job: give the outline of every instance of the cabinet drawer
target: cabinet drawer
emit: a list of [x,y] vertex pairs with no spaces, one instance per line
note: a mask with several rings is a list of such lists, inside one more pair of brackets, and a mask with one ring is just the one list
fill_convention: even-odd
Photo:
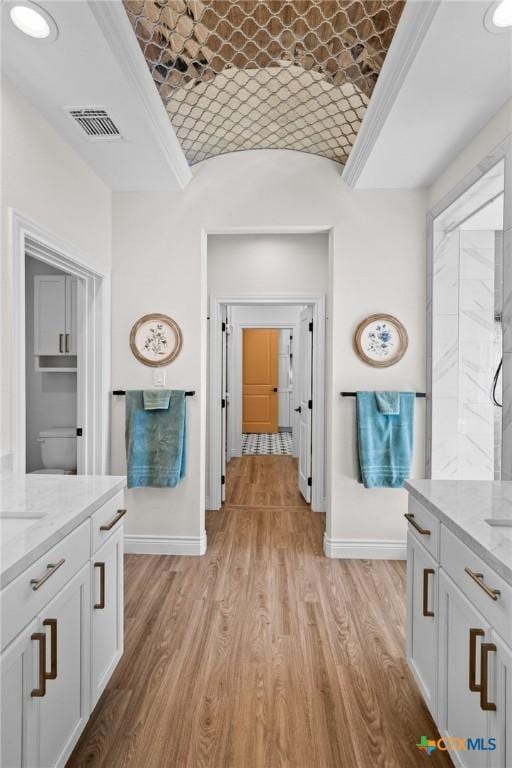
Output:
[[119,527],[124,518],[120,513],[124,511],[124,492],[122,490],[95,512],[91,519],[92,520],[91,533],[92,538],[91,543],[91,552],[94,553]]
[[[20,632],[69,581],[74,574],[88,561],[90,549],[90,524],[89,519],[50,550],[1,591],[1,602],[2,624],[1,645],[2,649]],[[31,580],[40,581],[40,586],[35,590]],[[49,563],[59,567],[52,569],[48,568]]]
[[409,531],[430,553],[439,562],[439,550],[440,520],[411,496],[409,496],[408,513],[407,515]]
[[[441,529],[441,565],[470,601],[475,606],[494,629],[505,639],[510,639],[512,623],[512,588],[450,531],[442,524]],[[494,599],[485,591],[484,587],[490,590],[499,590],[500,594]],[[474,574],[482,574],[482,577],[475,580],[465,569],[469,569]]]

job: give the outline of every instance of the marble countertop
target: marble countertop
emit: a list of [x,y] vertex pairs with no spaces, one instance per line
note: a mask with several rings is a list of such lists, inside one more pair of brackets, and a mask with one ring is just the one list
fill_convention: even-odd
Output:
[[126,485],[126,478],[121,476],[82,476],[19,474],[7,472],[0,474],[0,587],[4,587],[15,578],[53,546],[66,536]]
[[409,480],[404,484],[410,494],[434,514],[487,564],[512,585],[512,527],[502,527],[490,525],[486,520],[512,520],[512,481],[462,481],[440,480]]

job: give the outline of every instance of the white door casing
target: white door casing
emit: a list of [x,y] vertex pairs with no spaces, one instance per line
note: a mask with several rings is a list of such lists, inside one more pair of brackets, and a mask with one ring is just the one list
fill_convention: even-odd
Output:
[[311,307],[306,307],[300,313],[299,342],[299,380],[298,384],[299,406],[298,451],[298,482],[299,490],[306,502],[311,503],[311,466],[312,434],[312,357],[313,335],[313,317]]
[[222,357],[221,368],[222,375],[221,392],[221,408],[222,412],[221,427],[221,475],[222,479],[221,486],[221,501],[224,502],[226,495],[226,476],[227,442],[227,390],[228,368],[227,345],[228,341],[227,326],[227,306],[222,306],[222,319],[221,323],[222,343],[221,353]]
[[[325,313],[325,296],[317,294],[236,294],[210,297],[209,361],[210,369],[208,421],[209,432],[207,453],[208,479],[207,508],[212,510],[219,509],[221,505],[221,483],[222,465],[221,448],[222,415],[220,405],[222,394],[222,307],[253,305],[257,306],[290,305],[311,307],[315,331],[315,343],[313,350],[312,370],[313,374],[312,391],[313,406],[312,411],[311,504],[314,511],[324,512],[326,501],[324,493],[325,417],[325,346],[326,342],[325,333],[326,318]],[[230,430],[235,420],[232,406],[229,418]],[[272,323],[271,327],[290,327],[288,323],[280,325]],[[298,384],[294,395],[298,398]],[[258,323],[258,327],[262,327],[266,324]],[[236,337],[232,342],[236,348]],[[233,381],[228,386],[233,387]]]
[[83,429],[83,436],[77,439],[78,472],[82,474],[104,473],[106,469],[106,456],[103,430],[105,402],[104,394],[110,382],[105,349],[105,331],[107,294],[103,292],[105,275],[91,269],[71,245],[9,208],[12,274],[13,278],[13,306],[14,324],[12,357],[14,361],[11,381],[13,405],[13,469],[24,474],[26,470],[26,396],[25,371],[25,256],[29,255],[69,274],[74,280],[71,293],[72,311],[76,311],[78,319],[72,343],[78,364],[77,381],[77,425]]

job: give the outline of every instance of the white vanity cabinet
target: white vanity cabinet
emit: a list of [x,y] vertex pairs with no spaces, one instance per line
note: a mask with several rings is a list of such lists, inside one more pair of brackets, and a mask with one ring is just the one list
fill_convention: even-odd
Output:
[[37,727],[38,733],[35,765],[43,767],[50,766],[64,766],[89,716],[89,687],[88,662],[90,650],[90,601],[89,564],[87,564],[45,608],[39,617],[38,631],[45,634],[46,659],[43,669],[39,661],[36,665],[36,684],[43,683],[44,694],[37,698]]
[[410,668],[442,736],[446,739],[481,739],[480,748],[450,749],[449,753],[453,763],[461,768],[511,768],[512,759],[512,587],[451,530],[428,509],[422,507],[415,498],[410,497],[408,518],[409,528],[407,539],[407,655]]
[[39,627],[37,621],[33,621],[24,629],[0,656],[0,669],[1,745],[0,764],[2,768],[27,767],[36,765],[37,733],[36,726],[36,699],[31,698],[31,691],[35,684],[35,666],[36,658],[33,637]]
[[91,620],[92,642],[91,665],[91,709],[95,706],[123,652],[123,526],[118,522],[119,526],[109,539],[94,554],[91,564]]
[[0,594],[2,613],[2,649],[0,660],[2,728],[0,765],[4,768],[53,768],[65,765],[98,699],[123,653],[123,491],[114,496],[28,568],[3,588]]
[[[436,721],[442,734],[454,737],[490,738],[490,723],[488,712],[483,708],[480,689],[485,686],[483,705],[489,693],[489,675],[483,681],[481,664],[482,650],[491,640],[491,629],[483,617],[450,578],[441,570],[439,578],[439,679],[439,705]],[[489,758],[490,753],[479,751],[466,751],[459,764],[473,768],[485,768],[497,764]]]
[[407,654],[412,671],[426,703],[433,717],[436,715],[437,675],[437,654],[432,650],[437,648],[438,615],[437,611],[438,565],[429,552],[409,533],[407,556],[408,603],[407,618]]
[[34,280],[34,355],[42,356],[76,355],[77,345],[76,341],[77,335],[76,323],[77,315],[77,279],[66,275],[35,275]]

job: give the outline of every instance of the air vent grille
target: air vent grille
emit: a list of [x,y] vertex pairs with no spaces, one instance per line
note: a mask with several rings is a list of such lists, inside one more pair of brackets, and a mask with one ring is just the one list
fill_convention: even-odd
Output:
[[104,108],[94,107],[88,107],[84,108],[67,108],[66,110],[81,129],[84,134],[91,140],[117,140],[122,139],[122,135],[113,120]]

